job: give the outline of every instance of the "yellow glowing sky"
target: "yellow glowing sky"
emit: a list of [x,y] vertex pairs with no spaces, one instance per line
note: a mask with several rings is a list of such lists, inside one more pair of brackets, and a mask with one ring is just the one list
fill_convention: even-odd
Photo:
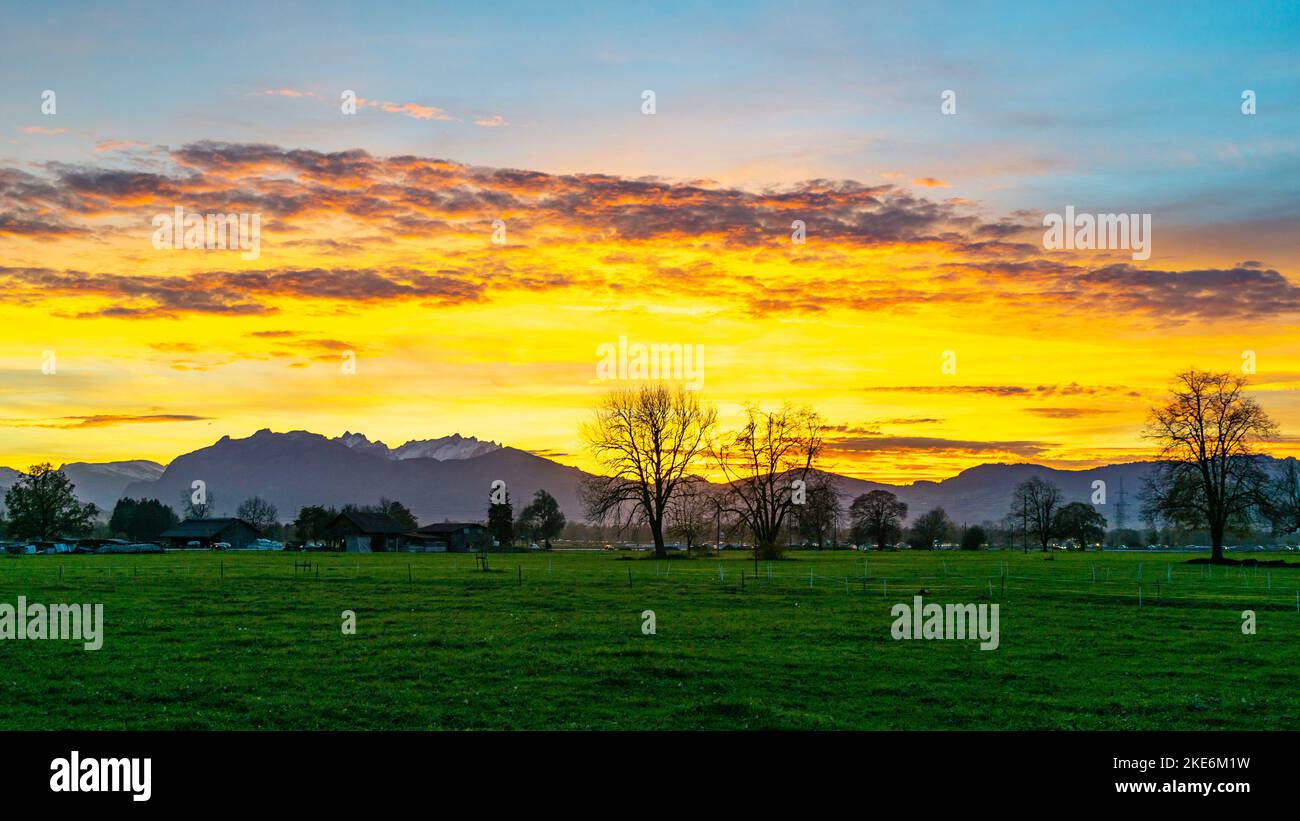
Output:
[[[1294,345],[1296,294],[1284,275],[1261,264],[1229,265],[1167,246],[1145,264],[1115,253],[1043,251],[1035,219],[998,214],[903,185],[808,184],[769,191],[659,181],[505,172],[430,159],[203,146],[159,153],[156,173],[90,166],[75,172],[9,171],[28,224],[0,232],[0,465],[147,458],[163,462],[228,435],[306,429],[333,437],[349,429],[395,444],[459,431],[590,468],[576,431],[608,384],[596,379],[597,347],[618,341],[705,346],[703,398],[718,405],[727,426],[746,402],[811,404],[831,426],[826,468],[891,483],[943,478],[980,462],[1034,462],[1075,468],[1145,457],[1142,419],[1178,369],[1240,370],[1244,350],[1255,352],[1257,395],[1289,434],[1300,427],[1300,357]],[[233,251],[154,250],[150,218],[179,204],[194,212],[256,211],[262,214],[261,257],[246,261]],[[507,244],[491,243],[493,219],[507,223]],[[806,243],[790,242],[793,219],[808,223]],[[46,351],[55,354],[55,373],[41,373]],[[355,375],[340,367],[348,351],[356,355]],[[955,356],[955,374],[942,369],[946,351]]]

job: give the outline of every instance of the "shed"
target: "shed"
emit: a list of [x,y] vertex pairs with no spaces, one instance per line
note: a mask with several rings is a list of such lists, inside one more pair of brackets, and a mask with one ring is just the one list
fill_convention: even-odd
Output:
[[472,552],[486,550],[492,543],[490,532],[485,525],[475,522],[443,522],[427,525],[418,529],[414,535],[421,541],[425,550],[436,552]]
[[324,530],[324,537],[328,542],[349,552],[390,552],[402,550],[406,529],[402,524],[386,513],[378,512],[345,511],[337,515]]

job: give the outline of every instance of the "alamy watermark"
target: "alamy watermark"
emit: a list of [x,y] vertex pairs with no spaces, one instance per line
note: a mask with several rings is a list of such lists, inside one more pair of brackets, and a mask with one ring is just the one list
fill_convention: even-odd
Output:
[[893,606],[890,613],[895,620],[891,627],[891,635],[896,640],[922,639],[927,640],[980,640],[980,650],[996,650],[1000,644],[999,604],[924,604],[922,596],[916,595],[911,605],[900,603]]
[[153,216],[152,223],[155,229],[152,238],[153,247],[158,250],[241,250],[241,260],[256,260],[260,254],[260,213],[201,214],[192,212],[187,214],[182,206],[176,206],[171,214],[164,213]]
[[1074,206],[1067,206],[1065,214],[1049,213],[1044,216],[1043,225],[1048,228],[1043,237],[1043,247],[1048,250],[1132,250],[1132,260],[1145,261],[1151,257],[1151,214],[1076,214]]
[[617,343],[603,343],[597,346],[596,353],[599,360],[596,366],[596,376],[600,381],[621,380],[664,380],[671,379],[683,381],[686,390],[699,390],[703,388],[704,372],[704,344],[663,344],[629,343],[627,336],[619,336]]
[[56,758],[51,761],[50,791],[55,792],[121,792],[130,793],[134,802],[148,801],[151,796],[151,758],[81,758],[78,750],[72,750],[68,758]]
[[85,650],[96,651],[103,646],[103,604],[54,604],[28,603],[25,596],[18,596],[16,605],[0,602],[0,640],[65,640],[82,641]]

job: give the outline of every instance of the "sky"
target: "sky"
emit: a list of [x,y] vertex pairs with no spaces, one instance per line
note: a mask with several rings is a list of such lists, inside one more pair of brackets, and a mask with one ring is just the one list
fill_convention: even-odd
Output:
[[[54,2],[0,12],[0,465],[172,457],[257,430],[359,431],[392,444],[456,433],[490,439],[590,469],[578,432],[602,394],[626,384],[597,370],[603,345],[703,346],[701,394],[731,427],[747,403],[811,405],[828,423],[825,467],[876,481],[938,480],[982,462],[1033,462],[1074,469],[1150,456],[1141,424],[1181,368],[1243,372],[1284,434],[1271,450],[1291,454],[1300,428],[1300,286],[1300,70],[1297,4],[1087,4],[546,4],[316,3],[221,11],[182,2],[104,6]],[[1070,207],[1077,213],[1151,215],[1150,251],[1047,247],[1043,218]],[[156,247],[159,216],[185,213],[258,216],[258,250]]]

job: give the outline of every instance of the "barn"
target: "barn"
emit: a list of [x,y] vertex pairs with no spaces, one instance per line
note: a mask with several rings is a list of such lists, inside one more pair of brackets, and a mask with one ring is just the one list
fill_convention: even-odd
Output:
[[172,548],[198,547],[209,548],[218,543],[227,543],[234,549],[243,549],[260,536],[261,532],[257,528],[238,518],[206,518],[187,520],[161,534],[159,539]]

